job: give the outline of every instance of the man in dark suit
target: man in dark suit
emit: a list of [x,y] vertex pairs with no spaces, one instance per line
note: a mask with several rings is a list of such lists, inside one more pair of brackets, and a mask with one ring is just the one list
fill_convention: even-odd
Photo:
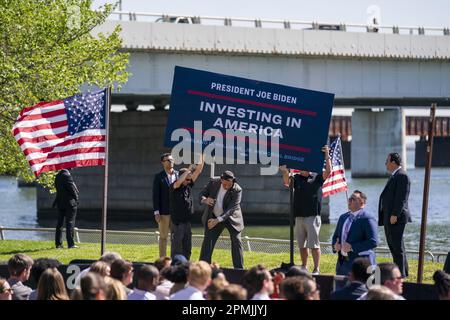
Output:
[[364,209],[367,199],[366,195],[360,191],[355,190],[348,200],[348,207],[350,211],[340,216],[334,233],[332,239],[333,251],[338,253],[338,260],[336,266],[336,274],[347,276],[351,270],[352,265],[354,260],[359,257],[364,257],[368,259],[372,265],[376,265],[374,248],[378,245],[378,241],[377,226],[375,218],[368,214]]
[[178,178],[178,172],[174,168],[174,159],[170,153],[164,153],[161,157],[161,163],[163,167],[163,170],[155,175],[153,183],[153,207],[155,220],[158,224],[159,238],[159,253],[160,257],[166,257],[168,237],[171,221],[169,201],[170,185],[174,183]]
[[220,178],[212,179],[204,189],[200,192],[200,203],[206,205],[202,218],[202,222],[205,228],[204,238],[199,259],[210,263],[215,244],[222,232],[225,228],[229,231],[231,240],[232,250],[232,257],[234,268],[243,269],[243,247],[241,239],[241,233],[244,228],[243,216],[240,205],[242,194],[242,189],[236,182],[234,174],[230,171],[224,171]]
[[371,265],[370,261],[366,258],[359,257],[361,258],[357,258],[353,261],[352,268],[349,274],[349,283],[343,288],[335,291],[331,293],[330,298],[332,300],[356,300],[364,294],[368,292],[366,284],[370,276],[369,269]]
[[57,193],[56,198],[53,204],[53,207],[57,207],[59,212],[55,236],[55,242],[56,248],[62,248],[62,229],[65,219],[66,225],[66,237],[69,248],[77,248],[74,242],[74,228],[79,196],[79,191],[70,173],[71,169],[64,169],[59,171],[55,178],[55,186]]
[[408,206],[408,201],[410,189],[410,181],[405,171],[401,166],[401,156],[397,153],[390,153],[387,157],[385,164],[387,169],[391,175],[383,191],[380,196],[378,209],[379,217],[378,222],[379,226],[384,226],[385,233],[387,242],[395,264],[399,267],[402,277],[407,277],[409,270],[405,250],[403,236],[405,228],[407,222],[411,222],[410,212]]

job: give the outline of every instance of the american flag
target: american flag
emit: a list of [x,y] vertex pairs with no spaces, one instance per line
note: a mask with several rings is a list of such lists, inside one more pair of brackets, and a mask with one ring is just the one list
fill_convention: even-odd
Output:
[[98,91],[80,94],[61,100],[40,103],[34,106],[22,109],[14,125],[12,132],[22,151],[26,157],[32,170],[36,177],[44,172],[74,167],[105,165],[106,129],[107,89]]
[[340,137],[337,137],[330,145],[331,171],[330,175],[325,181],[322,187],[322,196],[324,197],[348,190],[347,182],[346,181],[344,167],[342,159],[342,149]]

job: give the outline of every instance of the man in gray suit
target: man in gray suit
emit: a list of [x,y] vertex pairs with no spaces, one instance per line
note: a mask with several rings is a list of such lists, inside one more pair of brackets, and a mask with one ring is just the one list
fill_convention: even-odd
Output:
[[209,263],[211,263],[212,252],[216,243],[224,228],[227,228],[230,234],[232,249],[232,257],[234,268],[239,269],[243,269],[243,247],[241,239],[241,233],[244,228],[243,216],[240,205],[242,193],[242,188],[236,183],[236,179],[234,175],[231,171],[224,171],[220,178],[212,179],[200,194],[200,203],[206,205],[202,218],[202,222],[205,228],[204,240],[201,248],[200,259]]

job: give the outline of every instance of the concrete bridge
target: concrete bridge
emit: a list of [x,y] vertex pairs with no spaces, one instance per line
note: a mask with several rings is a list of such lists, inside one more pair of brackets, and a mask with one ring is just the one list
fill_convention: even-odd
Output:
[[[111,32],[119,23],[122,28],[123,50],[130,53],[129,70],[132,76],[122,90],[113,94],[113,103],[126,105],[128,111],[111,115],[110,190],[109,207],[123,217],[139,216],[151,220],[151,186],[153,174],[160,169],[159,154],[167,150],[162,145],[167,113],[163,108],[169,104],[174,68],[177,65],[310,89],[336,93],[335,107],[355,108],[352,117],[352,176],[385,176],[384,160],[388,152],[400,152],[406,160],[404,107],[427,107],[433,102],[437,102],[439,107],[450,107],[450,37],[446,28],[429,36],[422,28],[417,34],[401,34],[398,27],[389,31],[367,27],[361,32],[351,32],[349,27],[337,29],[346,31],[321,30],[318,23],[303,24],[301,29],[294,29],[294,23],[283,23],[283,28],[263,28],[264,22],[255,23],[255,27],[231,26],[231,18],[222,25],[210,25],[196,24],[156,23],[136,19],[139,14],[129,14],[133,21],[109,20],[93,32]],[[276,221],[288,212],[288,193],[282,186],[280,177],[259,177],[257,166],[231,167],[235,171],[246,191],[243,206],[246,213]],[[75,169],[82,193],[82,211],[99,213],[101,208],[103,167]],[[42,215],[49,213],[52,198],[46,191],[38,190],[38,212]],[[147,112],[135,111],[139,105],[153,105],[156,110]],[[198,186],[206,182],[207,177],[203,177]]]

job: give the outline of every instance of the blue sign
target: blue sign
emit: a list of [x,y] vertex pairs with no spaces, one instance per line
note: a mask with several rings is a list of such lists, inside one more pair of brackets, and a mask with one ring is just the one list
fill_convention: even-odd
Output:
[[[194,125],[194,121],[201,121],[202,128],[200,133],[210,129],[218,129],[225,138],[228,134],[228,130],[236,130],[240,132],[257,133],[267,138],[266,142],[259,140],[258,144],[266,144],[272,149],[275,145],[271,143],[270,137],[280,139],[276,145],[279,149],[279,161],[280,165],[286,164],[288,168],[305,170],[315,172],[321,172],[324,164],[324,156],[320,149],[327,143],[329,126],[332,110],[334,94],[310,90],[198,70],[176,66],[174,76],[168,122],[166,127],[165,146],[171,148],[180,143],[171,139],[174,130],[182,128],[192,133],[198,131]],[[201,144],[203,149],[211,142],[199,141],[192,138],[192,143]]]

